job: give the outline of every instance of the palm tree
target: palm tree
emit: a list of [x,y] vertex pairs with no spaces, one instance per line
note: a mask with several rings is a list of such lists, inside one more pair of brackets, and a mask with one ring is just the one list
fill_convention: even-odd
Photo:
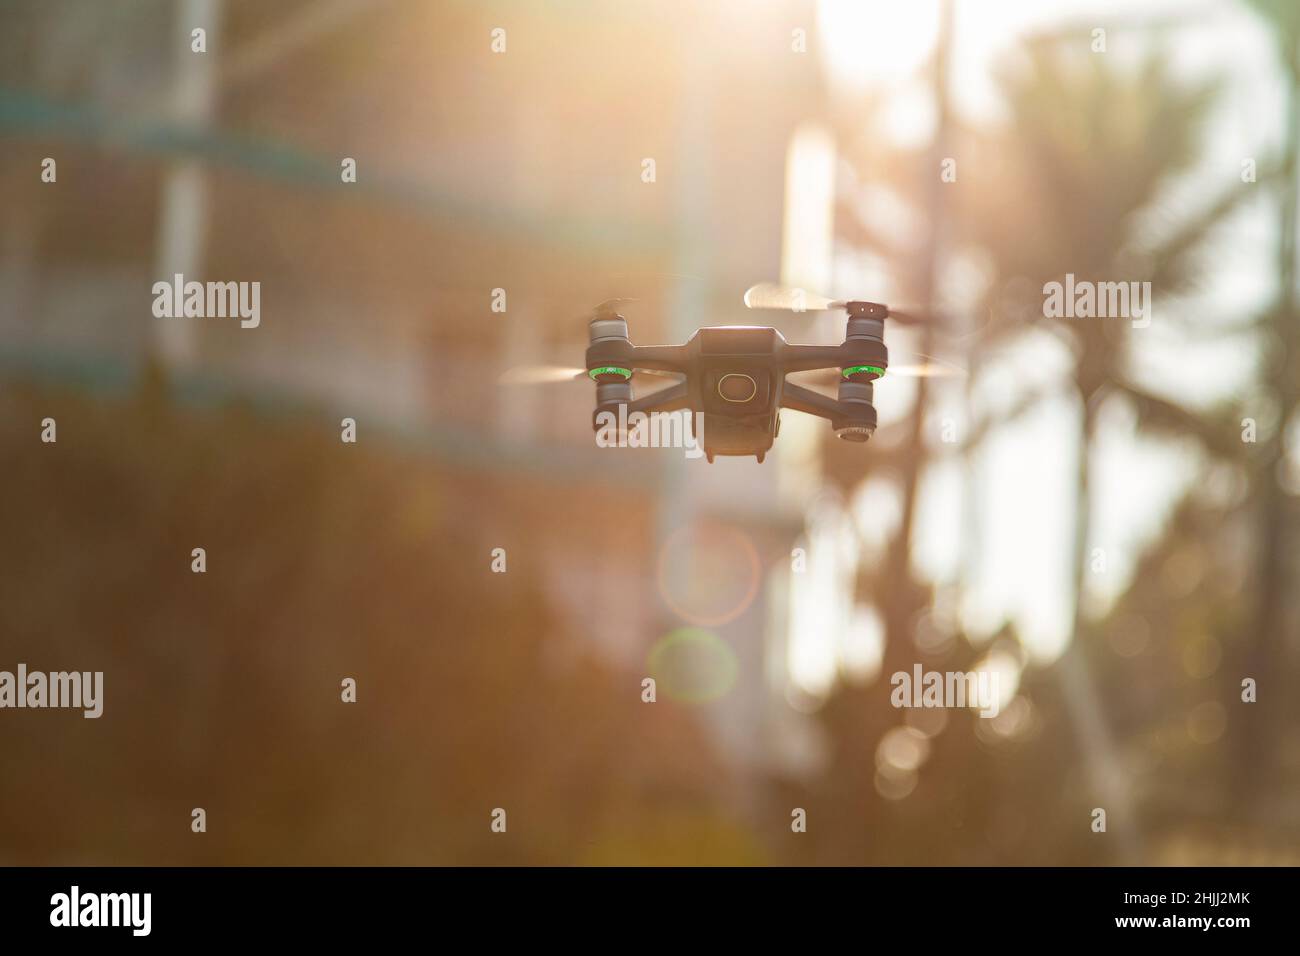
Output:
[[[1197,256],[1202,240],[1249,191],[1235,180],[1194,214],[1166,227],[1153,241],[1142,226],[1160,215],[1160,192],[1172,178],[1188,170],[1197,154],[1197,135],[1214,97],[1214,83],[1189,86],[1176,80],[1165,57],[1152,53],[1133,71],[1119,71],[1067,33],[1031,42],[1023,68],[1005,75],[1003,85],[1016,125],[980,144],[981,156],[1000,157],[1001,189],[982,181],[981,188],[963,196],[971,201],[961,220],[971,239],[993,255],[999,278],[1024,277],[1019,287],[1031,297],[1017,309],[999,311],[991,302],[994,321],[979,345],[979,352],[996,348],[1030,328],[1047,328],[1066,344],[1073,364],[1064,392],[1072,395],[1079,417],[1072,566],[1076,593],[1072,645],[1056,668],[1100,798],[1119,808],[1118,820],[1134,853],[1135,822],[1108,728],[1080,641],[1087,628],[1083,601],[1091,547],[1092,491],[1099,414],[1105,401],[1122,401],[1134,406],[1141,426],[1170,429],[1197,438],[1203,447],[1218,452],[1232,451],[1222,429],[1148,393],[1129,373],[1128,352],[1135,329],[1124,319],[1043,319],[1032,297],[1048,283],[1072,274],[1077,282],[1148,282],[1164,302],[1191,289],[1200,264]],[[1005,200],[1016,194],[1022,198],[1012,207]]]
[[[1176,79],[1167,58],[1155,53],[1127,70],[1088,50],[1087,31],[1069,31],[1028,41],[1022,61],[999,78],[1012,121],[994,130],[954,129],[950,141],[964,173],[949,189],[954,208],[945,231],[950,245],[983,250],[993,266],[988,295],[971,313],[988,319],[969,339],[969,366],[978,371],[986,356],[1030,334],[1050,333],[1066,348],[1071,369],[1054,394],[1071,397],[1078,414],[1078,455],[1073,487],[1075,526],[1071,551],[1076,594],[1071,648],[1051,670],[1056,688],[1032,674],[1025,678],[1045,714],[1058,712],[1077,732],[1086,772],[1088,806],[1106,805],[1125,857],[1141,853],[1137,824],[1109,717],[1091,677],[1088,619],[1080,597],[1085,590],[1099,416],[1104,402],[1127,402],[1144,429],[1193,437],[1209,456],[1241,458],[1242,448],[1231,414],[1196,414],[1148,392],[1130,372],[1129,351],[1135,331],[1127,320],[1054,319],[1043,316],[1043,284],[1073,274],[1078,282],[1149,282],[1163,302],[1194,290],[1204,242],[1231,211],[1253,193],[1235,179],[1190,214],[1169,222],[1161,206],[1161,192],[1172,179],[1190,170],[1197,156],[1199,130],[1215,98],[1216,83],[1189,85]],[[859,597],[885,609],[888,642],[884,673],[899,654],[907,658],[915,615],[929,597],[924,586],[888,572],[864,575]],[[892,715],[866,715],[846,691],[829,708],[832,736],[880,733]],[[1027,389],[1008,415],[973,423],[962,448],[968,460],[988,435],[1050,396]],[[893,462],[913,487],[932,455],[926,442],[901,442]],[[1023,805],[1026,796],[1004,788],[995,802],[978,786],[962,796],[975,812],[993,813],[997,805]],[[970,775],[969,749],[936,746],[929,771],[938,778],[960,765]],[[935,173],[930,163],[906,156],[882,159],[877,153],[870,169]],[[1070,767],[1042,748],[1021,760],[1039,760],[1042,772],[1066,775]],[[953,667],[968,667],[970,648],[962,641],[947,655]],[[1032,772],[1021,776],[1042,793],[1059,783]],[[868,744],[837,740],[844,753],[870,753]],[[906,530],[893,549],[898,561],[907,562]],[[859,240],[887,249],[887,244],[861,230]],[[1047,736],[1062,750],[1066,742],[1050,728]]]

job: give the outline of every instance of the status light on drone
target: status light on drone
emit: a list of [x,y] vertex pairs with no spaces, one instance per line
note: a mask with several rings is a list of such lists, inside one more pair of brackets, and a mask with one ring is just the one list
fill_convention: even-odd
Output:
[[613,366],[605,366],[592,369],[587,373],[595,381],[600,375],[607,375],[611,374],[620,375],[626,379],[630,379],[633,376],[631,370],[625,368]]

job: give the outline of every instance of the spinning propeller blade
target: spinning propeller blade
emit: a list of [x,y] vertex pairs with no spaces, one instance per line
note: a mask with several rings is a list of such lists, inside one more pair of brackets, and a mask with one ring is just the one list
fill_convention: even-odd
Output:
[[523,386],[549,384],[579,380],[586,377],[586,370],[578,367],[567,367],[551,365],[530,365],[512,368],[502,373],[498,380],[499,384],[509,386]]
[[[760,283],[749,288],[744,295],[745,306],[752,309],[775,309],[795,312],[810,311],[841,310],[848,307],[849,300],[836,300],[800,289],[772,283]],[[889,320],[901,324],[921,324],[936,321],[919,310],[907,309],[895,309],[886,305]]]
[[622,306],[639,301],[634,298],[610,298],[595,306],[587,316],[588,320],[611,318],[619,314]]
[[[967,375],[966,370],[954,364],[928,356],[912,354],[903,356],[904,360],[897,364],[889,364],[884,379],[899,377],[921,378],[926,377],[960,378]],[[837,385],[843,374],[837,369],[825,369],[816,371],[791,373],[790,378],[797,382],[825,386]]]
[[843,308],[845,303],[799,289],[771,283],[760,283],[749,288],[744,294],[744,302],[747,307],[753,309],[776,309],[790,311],[810,311],[829,310]]
[[[553,384],[574,381],[589,381],[588,371],[584,368],[542,364],[519,366],[507,370],[498,377],[498,384],[504,386],[531,386]],[[682,377],[671,372],[654,370],[634,369],[634,381],[650,377],[661,383],[664,378],[675,379]]]
[[920,377],[965,377],[967,374],[966,370],[956,366],[932,360],[916,364],[890,365],[887,371],[887,376]]

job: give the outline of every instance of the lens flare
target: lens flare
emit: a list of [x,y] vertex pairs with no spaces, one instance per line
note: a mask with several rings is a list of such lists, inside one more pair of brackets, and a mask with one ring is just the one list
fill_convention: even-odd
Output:
[[748,536],[735,528],[713,523],[681,527],[668,536],[660,551],[657,567],[658,588],[663,601],[680,619],[698,627],[717,627],[736,619],[750,607],[757,593],[761,576],[761,566],[756,549]]
[[654,645],[647,656],[647,670],[656,683],[657,691],[673,699],[691,703],[700,703],[721,698],[734,686],[739,667],[736,655],[729,645],[714,633],[700,628],[681,628],[668,633]]

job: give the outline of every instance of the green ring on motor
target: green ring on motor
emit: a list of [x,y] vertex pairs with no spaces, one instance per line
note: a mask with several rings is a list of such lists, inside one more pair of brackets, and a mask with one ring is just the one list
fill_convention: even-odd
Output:
[[885,373],[885,369],[881,367],[869,365],[861,365],[843,369],[842,374],[844,378],[848,378],[854,374],[865,372],[875,373],[876,377],[882,377]]
[[592,369],[588,371],[588,375],[594,380],[600,375],[611,374],[617,374],[622,376],[626,379],[630,379],[633,376],[631,370],[625,368],[613,366],[605,366]]

